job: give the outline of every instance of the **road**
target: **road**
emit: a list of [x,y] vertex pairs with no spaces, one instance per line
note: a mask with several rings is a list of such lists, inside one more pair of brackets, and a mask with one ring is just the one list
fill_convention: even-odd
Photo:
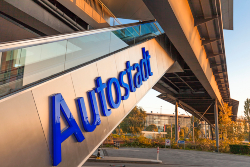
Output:
[[[124,165],[127,167],[148,167],[152,166],[159,167],[195,167],[199,166],[206,167],[250,167],[250,156],[242,155],[238,155],[222,153],[207,152],[201,151],[186,150],[174,149],[160,149],[160,158],[158,158],[164,162],[161,164],[140,164],[118,163],[106,163],[86,162],[83,166],[93,166],[91,167],[108,166],[112,165],[119,166]],[[115,149],[106,149],[109,155],[109,156],[120,157],[142,158],[147,159],[156,159],[156,152],[157,152],[156,148],[122,148],[117,150]]]

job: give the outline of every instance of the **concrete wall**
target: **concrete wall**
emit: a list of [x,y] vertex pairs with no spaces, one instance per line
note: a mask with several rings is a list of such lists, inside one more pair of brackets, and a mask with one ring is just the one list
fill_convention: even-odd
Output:
[[[114,54],[108,57],[54,79],[1,100],[0,103],[0,123],[1,121],[0,132],[1,136],[0,141],[0,162],[1,166],[52,166],[52,113],[50,101],[50,96],[57,93],[61,93],[83,134],[85,138],[81,143],[77,142],[72,135],[62,143],[62,162],[57,166],[81,166],[93,152],[141,99],[154,85],[174,62],[154,39],[151,40]],[[112,114],[107,117],[101,115],[101,124],[97,126],[94,132],[84,132],[76,106],[75,99],[79,97],[84,97],[87,111],[90,117],[90,112],[87,97],[87,91],[91,90],[96,87],[94,81],[96,77],[101,76],[104,84],[109,78],[114,77],[118,78],[118,73],[124,70],[126,61],[130,61],[131,65],[139,62],[142,57],[141,47],[143,47],[150,52],[151,58],[151,66],[153,74],[143,85],[134,92],[130,92],[130,97],[126,100],[122,101],[118,109],[112,109]],[[66,127],[66,124],[61,124],[62,129]],[[127,77],[124,77],[124,81],[127,82]],[[125,91],[121,88],[123,96]]]

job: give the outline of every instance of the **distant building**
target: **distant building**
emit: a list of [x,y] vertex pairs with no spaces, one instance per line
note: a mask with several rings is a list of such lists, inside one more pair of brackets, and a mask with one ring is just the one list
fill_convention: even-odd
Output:
[[157,132],[147,131],[143,131],[141,132],[144,137],[151,139],[155,139],[165,137],[163,136],[167,135],[167,132]]
[[242,132],[249,132],[249,123],[248,122],[244,122],[246,121],[242,119],[237,119],[236,122],[238,126],[239,129],[237,130],[240,130]]
[[[171,114],[162,114],[154,113],[150,112],[152,113],[146,113],[147,115],[145,125],[146,127],[152,124],[155,124],[157,126],[158,130],[158,131],[163,132],[164,130],[164,125],[171,125],[171,123],[174,127],[175,121],[175,115]],[[184,127],[190,127],[191,123],[191,116],[185,115],[183,114],[178,116],[178,121],[181,128]]]

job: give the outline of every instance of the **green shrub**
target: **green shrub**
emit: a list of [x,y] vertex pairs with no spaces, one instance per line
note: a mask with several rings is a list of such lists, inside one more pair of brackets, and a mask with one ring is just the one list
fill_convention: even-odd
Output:
[[250,154],[250,146],[246,145],[230,145],[230,152],[234,154]]

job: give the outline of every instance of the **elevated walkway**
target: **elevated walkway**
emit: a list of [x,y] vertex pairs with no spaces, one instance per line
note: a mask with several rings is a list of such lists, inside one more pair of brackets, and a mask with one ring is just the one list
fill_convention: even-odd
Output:
[[1,58],[1,83],[0,120],[1,124],[0,131],[2,138],[0,142],[0,163],[7,166],[82,166],[87,159],[126,116],[140,100],[157,82],[175,62],[154,38],[163,33],[157,22],[151,21],[101,29],[21,41],[0,44]]

